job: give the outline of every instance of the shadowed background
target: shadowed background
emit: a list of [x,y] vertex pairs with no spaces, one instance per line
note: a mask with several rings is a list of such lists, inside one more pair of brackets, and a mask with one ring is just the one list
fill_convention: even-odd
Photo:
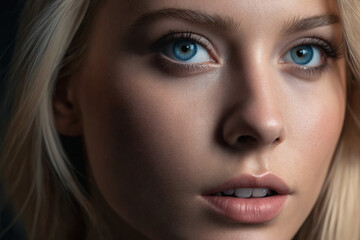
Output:
[[[18,19],[24,0],[0,0],[0,101],[3,101],[3,97],[6,90],[6,84],[7,74],[9,62],[13,51],[13,47],[18,23]],[[19,224],[14,225],[4,236],[2,231],[7,228],[12,222],[13,216],[10,205],[5,203],[2,193],[1,186],[0,182],[0,240],[21,240],[25,239],[23,232]],[[0,118],[4,118],[3,114]],[[3,131],[3,126],[0,127]]]

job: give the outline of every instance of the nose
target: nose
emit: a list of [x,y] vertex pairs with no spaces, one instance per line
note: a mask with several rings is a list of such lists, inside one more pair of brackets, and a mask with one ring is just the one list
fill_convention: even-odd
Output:
[[[246,89],[243,89],[234,93],[232,97],[238,98],[238,99],[224,119],[223,126],[223,138],[226,144],[236,149],[242,149],[247,150],[255,148],[274,146],[285,140],[285,132],[284,121],[282,113],[284,109],[282,109],[283,102],[281,100],[281,91],[277,85],[276,81],[272,81],[269,74],[264,72],[264,75],[257,71],[257,74],[252,74],[253,77],[249,77],[246,79],[247,85]],[[238,96],[242,94],[242,98]]]

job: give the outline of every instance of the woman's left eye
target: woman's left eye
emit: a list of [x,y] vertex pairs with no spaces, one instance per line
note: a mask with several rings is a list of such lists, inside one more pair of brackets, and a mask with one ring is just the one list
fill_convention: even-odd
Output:
[[281,60],[285,63],[293,63],[302,67],[316,67],[322,64],[323,58],[322,52],[318,48],[311,45],[300,45],[289,50]]
[[199,63],[210,62],[214,60],[212,58],[206,49],[202,46],[194,41],[190,39],[184,39],[182,40],[177,40],[168,44],[164,47],[163,47],[161,52],[166,56],[175,61],[186,63]]

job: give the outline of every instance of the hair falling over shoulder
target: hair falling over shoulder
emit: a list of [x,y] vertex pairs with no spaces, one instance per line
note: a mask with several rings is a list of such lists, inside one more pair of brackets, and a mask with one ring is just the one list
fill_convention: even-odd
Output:
[[[8,83],[8,93],[1,107],[1,117],[4,122],[5,130],[0,136],[0,169],[6,195],[13,205],[17,213],[14,222],[19,221],[23,223],[29,239],[85,239],[87,228],[97,225],[99,213],[94,207],[90,196],[77,176],[77,171],[68,157],[54,125],[52,106],[53,91],[56,81],[72,73],[80,63],[86,51],[86,41],[90,33],[89,26],[100,0],[34,0],[26,1]],[[343,131],[340,139],[319,199],[309,216],[300,229],[294,239],[326,240],[335,240],[339,239],[356,240],[360,239],[360,205],[358,201],[360,194],[360,149],[356,146],[360,145],[360,50],[360,0],[337,0],[340,13],[346,47],[346,57],[348,68],[347,109]],[[105,227],[98,227],[103,238],[108,240]],[[0,238],[5,233],[0,231]]]

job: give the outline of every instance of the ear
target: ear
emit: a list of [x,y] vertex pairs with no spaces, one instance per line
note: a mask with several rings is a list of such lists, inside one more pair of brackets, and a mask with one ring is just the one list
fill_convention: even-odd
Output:
[[58,78],[55,87],[53,95],[53,103],[52,103],[55,121],[55,125],[59,133],[66,136],[78,136],[82,135],[82,125],[79,108],[75,102],[75,96],[74,98],[76,77],[74,76],[62,77]]

